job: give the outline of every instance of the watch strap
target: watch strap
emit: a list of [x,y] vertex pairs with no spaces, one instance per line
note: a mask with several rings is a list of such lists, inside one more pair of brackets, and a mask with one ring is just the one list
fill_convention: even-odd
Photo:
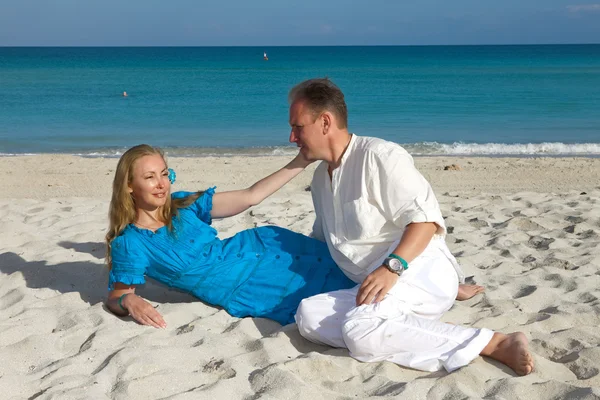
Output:
[[399,260],[402,265],[404,269],[404,270],[408,269],[408,263],[406,260],[399,256],[393,253],[392,253],[387,256],[393,258]]

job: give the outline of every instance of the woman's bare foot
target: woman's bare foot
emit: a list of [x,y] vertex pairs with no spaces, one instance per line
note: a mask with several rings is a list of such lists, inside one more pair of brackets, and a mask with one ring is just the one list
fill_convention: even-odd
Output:
[[527,375],[533,371],[534,364],[533,359],[528,349],[528,341],[525,335],[521,332],[517,332],[508,335],[500,333],[495,333],[490,341],[480,354],[486,356],[490,357],[510,367],[519,375]]
[[458,293],[456,299],[460,301],[467,300],[484,291],[486,291],[484,287],[479,285],[459,284]]

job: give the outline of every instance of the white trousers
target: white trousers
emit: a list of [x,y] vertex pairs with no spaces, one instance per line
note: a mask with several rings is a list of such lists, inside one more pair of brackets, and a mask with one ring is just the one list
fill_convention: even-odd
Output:
[[295,317],[299,330],[303,337],[315,343],[349,349],[351,356],[359,361],[372,362],[387,360],[403,366],[426,371],[437,371],[443,367],[449,372],[466,365],[476,358],[492,338],[493,332],[487,329],[476,329],[443,323],[437,320],[454,304],[458,288],[458,276],[450,261],[439,248],[429,248],[414,260],[395,285],[381,302],[356,307],[356,297],[360,284],[353,288],[321,294],[303,300],[300,304]]

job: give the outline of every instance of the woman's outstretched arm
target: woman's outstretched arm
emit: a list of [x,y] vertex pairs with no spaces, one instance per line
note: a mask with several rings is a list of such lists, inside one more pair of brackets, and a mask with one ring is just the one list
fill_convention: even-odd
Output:
[[[166,328],[166,323],[160,313],[149,303],[139,296],[135,295],[135,285],[128,285],[121,283],[114,283],[114,290],[110,291],[108,297],[106,304],[109,309],[115,314],[119,316],[125,316],[130,315],[139,323],[143,325],[149,325],[158,328]],[[119,305],[119,299],[121,299],[121,305]]]
[[241,190],[231,191],[216,193],[213,198],[213,207],[211,213],[211,217],[216,218],[220,218],[232,216],[240,213],[246,210],[250,207],[258,204],[275,192],[287,183],[306,168],[311,162],[305,160],[300,153],[293,160],[284,167],[276,172],[260,180],[248,188]]

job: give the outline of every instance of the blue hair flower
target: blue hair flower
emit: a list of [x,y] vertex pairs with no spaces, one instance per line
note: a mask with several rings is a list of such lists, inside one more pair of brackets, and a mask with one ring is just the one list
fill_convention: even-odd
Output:
[[171,184],[174,184],[176,181],[176,175],[175,171],[171,168],[168,168],[168,177]]

